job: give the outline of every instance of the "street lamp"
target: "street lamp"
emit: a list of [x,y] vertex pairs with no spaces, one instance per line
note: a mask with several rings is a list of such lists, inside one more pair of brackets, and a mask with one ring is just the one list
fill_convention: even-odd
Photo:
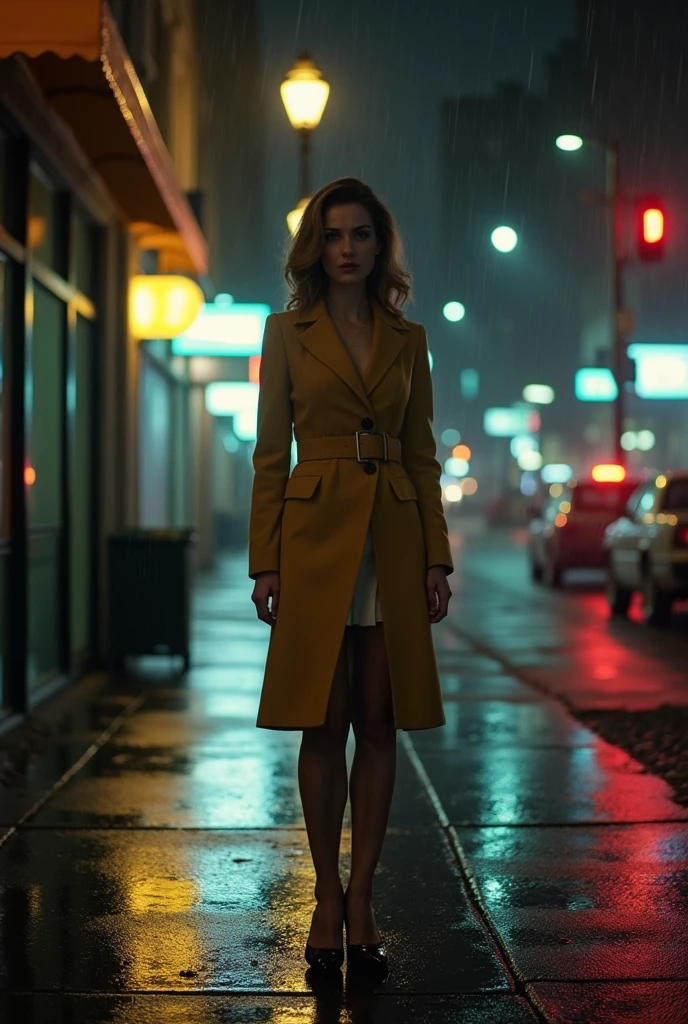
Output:
[[297,131],[300,139],[301,161],[301,202],[289,215],[292,221],[289,225],[293,235],[301,219],[298,213],[300,205],[306,206],[310,193],[309,163],[311,134],[319,124],[329,97],[330,86],[323,78],[308,52],[303,52],[287,75],[280,87],[281,96],[292,127]]
[[295,208],[288,213],[287,218],[287,222],[290,233],[293,237],[296,234],[302,219],[305,209],[309,202],[309,198],[302,198]]
[[496,228],[491,235],[491,240],[494,247],[499,251],[505,253],[511,252],[516,246],[518,242],[518,236],[515,230],[511,227],[502,225]]
[[451,322],[459,322],[465,317],[465,307],[463,303],[456,301],[450,301],[445,304],[443,308],[443,314],[446,319]]
[[628,316],[624,315],[622,300],[622,279],[623,259],[619,242],[619,146],[617,141],[586,136],[562,135],[556,139],[556,145],[563,151],[573,151],[579,149],[585,144],[601,148],[606,152],[607,180],[604,202],[610,213],[610,253],[612,276],[612,372],[616,385],[616,395],[614,399],[614,439],[616,459],[621,466],[626,466],[626,453],[621,442],[624,418],[625,350],[624,334],[628,327]]
[[579,136],[566,134],[559,136],[556,140],[556,145],[563,151],[569,152],[579,150],[583,145],[583,139]]

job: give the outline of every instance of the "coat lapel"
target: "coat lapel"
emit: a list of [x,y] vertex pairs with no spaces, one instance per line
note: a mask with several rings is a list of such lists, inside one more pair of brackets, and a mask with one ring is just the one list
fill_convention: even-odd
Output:
[[296,321],[300,328],[299,339],[307,350],[336,373],[367,406],[371,408],[369,396],[396,359],[404,346],[409,328],[403,320],[398,321],[377,304],[373,303],[374,324],[371,350],[365,373],[362,381],[344,346],[328,313],[325,301],[322,299]]

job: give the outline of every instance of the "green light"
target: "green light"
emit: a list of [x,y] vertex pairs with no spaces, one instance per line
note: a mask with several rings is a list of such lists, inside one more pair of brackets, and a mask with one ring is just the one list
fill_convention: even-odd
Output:
[[564,151],[571,152],[580,149],[583,145],[583,140],[580,136],[567,134],[559,136],[556,140],[557,147]]
[[455,301],[449,301],[443,308],[443,313],[446,319],[452,322],[457,322],[462,320],[465,315],[465,307],[461,302]]
[[511,252],[516,246],[518,242],[518,236],[515,230],[508,226],[498,226],[492,233],[491,238],[493,246],[499,251],[505,253]]

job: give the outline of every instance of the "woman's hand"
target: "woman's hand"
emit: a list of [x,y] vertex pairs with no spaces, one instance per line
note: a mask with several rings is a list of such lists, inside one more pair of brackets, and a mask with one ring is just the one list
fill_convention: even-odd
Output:
[[452,595],[444,568],[440,566],[432,566],[427,571],[426,581],[429,615],[431,624],[439,622],[447,615],[449,599]]
[[[258,618],[269,625],[274,626],[278,611],[280,592],[280,577],[278,572],[263,572],[256,577],[253,593],[251,598],[256,606]],[[268,610],[268,597],[272,597],[271,606]]]

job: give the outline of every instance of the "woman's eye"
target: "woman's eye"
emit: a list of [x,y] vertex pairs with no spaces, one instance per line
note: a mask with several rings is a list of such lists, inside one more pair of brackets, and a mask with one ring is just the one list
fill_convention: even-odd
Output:
[[369,233],[366,231],[362,231],[358,233],[358,237],[362,239],[369,237]]

